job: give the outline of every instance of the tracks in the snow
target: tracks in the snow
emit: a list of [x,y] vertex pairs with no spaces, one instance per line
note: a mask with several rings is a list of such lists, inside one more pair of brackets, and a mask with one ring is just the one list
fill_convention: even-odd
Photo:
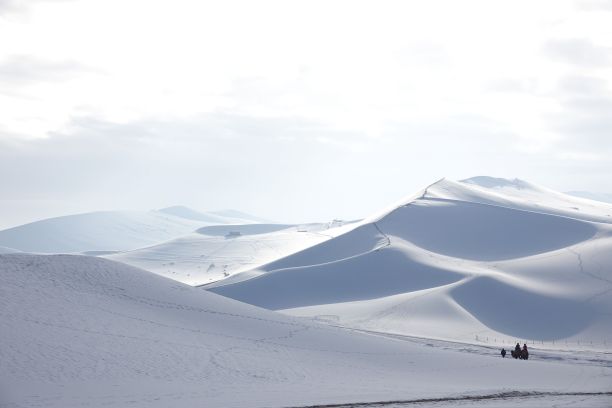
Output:
[[460,402],[472,402],[491,400],[506,400],[526,398],[543,397],[586,396],[584,397],[612,396],[612,391],[608,392],[549,392],[527,391],[513,391],[500,393],[479,395],[468,395],[453,397],[431,398],[426,398],[406,400],[398,400],[348,403],[296,406],[286,408],[345,408],[399,406],[406,406],[429,403]]

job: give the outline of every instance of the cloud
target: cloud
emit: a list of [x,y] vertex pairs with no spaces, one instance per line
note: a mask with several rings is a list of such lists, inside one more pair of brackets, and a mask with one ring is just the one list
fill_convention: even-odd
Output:
[[[553,130],[564,136],[565,144],[572,146],[579,146],[581,149],[593,152],[604,152],[612,153],[612,118],[609,114],[612,104],[612,99],[587,99],[585,100],[574,100],[566,104],[566,109],[560,114],[555,115],[551,117],[552,127]],[[589,111],[589,107],[595,108]]]
[[574,96],[580,95],[599,96],[608,94],[607,86],[607,81],[601,78],[583,75],[568,75],[563,77],[558,81],[557,90],[560,97],[563,98],[569,95]]
[[32,7],[37,3],[44,3],[42,2],[50,3],[63,2],[72,0],[0,0],[0,16],[13,13],[26,13]]
[[[239,5],[250,10],[237,16],[235,4],[186,1],[177,6],[153,1],[145,14],[137,2],[103,1],[65,3],[67,7],[35,1],[0,0],[0,11],[32,8],[27,16],[1,17],[4,37],[11,39],[0,56],[0,180],[3,197],[61,198],[84,204],[85,209],[162,206],[180,203],[200,208],[235,206],[271,219],[310,217],[361,216],[440,177],[463,178],[478,174],[504,174],[538,181],[563,180],[572,173],[578,181],[577,164],[599,150],[609,152],[609,94],[603,67],[612,64],[609,40],[604,37],[607,13],[584,13],[548,2],[533,6],[481,3],[485,17],[464,11],[455,1],[442,4],[452,12],[440,14],[440,6],[414,2],[350,8],[352,19],[337,29],[351,2],[335,6],[281,7],[274,16],[249,2]],[[601,175],[609,174],[612,169],[604,160],[596,162]],[[344,204],[351,214],[333,213]],[[562,158],[573,158],[564,168]],[[520,34],[513,29],[522,20]]]
[[52,133],[49,138],[30,140],[0,140],[0,183],[3,187],[3,199],[16,198],[49,201],[61,199],[87,210],[117,208],[151,208],[182,204],[201,209],[234,208],[282,221],[302,222],[331,219],[335,217],[354,218],[363,217],[383,206],[444,176],[466,177],[512,159],[517,153],[510,148],[515,140],[495,123],[480,117],[465,116],[424,121],[395,123],[385,130],[385,138],[371,139],[365,133],[339,129],[303,118],[245,116],[230,111],[199,115],[186,119],[146,119],[125,123],[115,123],[91,117],[74,118],[65,131]]
[[0,84],[18,85],[22,85],[27,83],[43,81],[60,81],[67,80],[80,73],[90,70],[82,65],[74,61],[49,61],[31,56],[25,55],[13,55],[0,62]]
[[531,94],[536,92],[538,83],[534,78],[499,78],[501,79],[492,80],[484,83],[483,89],[489,92],[512,93],[522,93]]
[[547,117],[551,129],[563,137],[558,146],[563,157],[575,159],[593,160],[604,154],[612,154],[612,104],[612,94],[608,88],[607,82],[602,78],[588,76],[570,75],[562,78],[558,81],[557,88],[554,94],[555,98],[559,101],[560,111]]
[[528,155],[516,148],[520,139],[500,123],[479,116],[465,115],[393,123],[386,127],[384,138],[373,140],[362,133],[329,127],[322,123],[299,117],[253,117],[229,111],[198,115],[188,118],[152,118],[124,123],[111,122],[93,117],[74,118],[66,129],[43,139],[0,139],[0,183],[3,193],[0,199],[0,208],[11,209],[0,223],[16,219],[15,200],[32,209],[41,207],[41,214],[49,202],[73,212],[107,209],[135,208],[144,209],[180,204],[202,209],[236,208],[280,221],[303,222],[331,219],[335,217],[352,218],[362,217],[444,176],[457,179],[479,174],[498,174],[529,179],[546,184],[546,177],[554,181],[562,174],[572,172],[586,160],[597,166],[601,174],[608,174],[605,161],[594,161],[593,152],[570,144],[556,147],[550,154]]
[[447,49],[439,44],[424,42],[422,43],[415,43],[401,48],[396,54],[398,61],[406,65],[414,65],[427,67],[429,69],[441,68],[449,65],[453,61]]
[[[315,193],[304,200],[301,185],[309,188],[318,183],[320,194],[328,190],[324,185],[328,182],[350,177],[351,166],[343,166],[343,162],[360,153],[345,147],[362,142],[363,136],[335,130],[302,118],[272,118],[250,117],[227,112],[202,115],[182,120],[145,119],[127,123],[115,123],[89,117],[74,118],[66,131],[52,133],[49,138],[29,140],[0,139],[0,184],[3,188],[3,197],[32,197],[42,200],[62,199],[81,202],[84,208],[150,208],[179,203],[200,208],[220,208],[235,207],[267,216],[272,214],[281,219],[295,217],[295,205],[301,201],[313,206],[322,198]],[[322,217],[335,216],[328,209],[320,208],[307,217]],[[278,204],[289,200],[292,204],[280,209]],[[329,145],[321,140],[338,142]]]
[[612,61],[612,48],[606,47],[598,46],[588,39],[572,38],[574,39],[564,39],[550,40],[544,44],[542,50],[543,54],[554,60],[567,63],[581,67],[595,67],[608,66]]
[[23,11],[26,7],[24,3],[17,0],[0,0],[0,15],[6,13],[19,11]]
[[565,152],[559,153],[557,157],[562,160],[566,160],[587,161],[598,161],[603,159],[603,156],[601,154],[593,153],[586,153],[578,152],[572,151],[574,152]]
[[576,7],[580,10],[589,11],[612,11],[612,0],[579,0],[575,2]]

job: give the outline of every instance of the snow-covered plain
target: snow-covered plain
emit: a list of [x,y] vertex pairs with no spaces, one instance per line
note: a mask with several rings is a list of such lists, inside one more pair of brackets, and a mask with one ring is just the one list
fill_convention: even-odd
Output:
[[412,401],[420,399],[442,399],[438,404],[454,403],[456,398],[473,398],[472,402],[494,397],[490,402],[523,402],[548,396],[555,401],[586,400],[592,404],[610,401],[610,395],[583,395],[579,393],[612,392],[612,369],[609,361],[597,364],[584,358],[580,364],[556,360],[531,360],[526,362],[500,358],[496,352],[461,352],[451,346],[353,332],[257,308],[135,268],[101,258],[69,255],[0,254],[0,407],[280,407],[380,401]]
[[[317,223],[297,226],[278,224],[227,225],[204,227],[190,234],[156,245],[135,250],[108,255],[106,257],[162,275],[190,285],[200,285],[218,281],[240,272],[254,269],[262,265],[325,241],[341,233],[351,225],[345,226],[343,222]],[[230,234],[240,234],[235,236]]]
[[510,343],[519,340],[551,348],[568,346],[609,350],[612,345],[612,205],[569,196],[519,180],[506,180],[480,177],[460,182],[444,180],[366,220],[353,229],[332,239],[244,274],[206,286],[211,291],[249,303],[293,315],[313,318],[352,328],[466,342]]
[[248,223],[258,222],[256,218],[247,219],[248,215],[240,213],[240,217],[236,218],[215,213],[203,213],[184,207],[176,206],[159,210],[145,211],[102,211],[58,217],[38,221],[0,231],[0,245],[17,249],[24,252],[47,253],[68,253],[128,250],[148,246],[182,236],[206,225]]

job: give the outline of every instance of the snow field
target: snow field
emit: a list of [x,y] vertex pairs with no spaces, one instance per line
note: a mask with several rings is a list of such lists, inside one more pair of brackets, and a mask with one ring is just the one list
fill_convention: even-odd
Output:
[[470,393],[489,394],[510,390],[550,392],[599,392],[610,388],[611,367],[565,364],[561,362],[522,362],[503,360],[497,356],[472,355],[405,341],[353,332],[279,314],[244,304],[119,263],[95,257],[60,255],[0,254],[0,407],[82,407],[122,406],[165,407],[274,407],[456,396]]

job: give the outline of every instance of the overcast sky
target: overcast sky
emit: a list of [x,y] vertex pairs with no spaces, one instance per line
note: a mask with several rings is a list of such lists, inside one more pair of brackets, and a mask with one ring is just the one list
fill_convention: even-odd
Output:
[[0,0],[0,228],[50,216],[106,209],[150,209],[179,204],[202,210],[234,208],[273,220],[295,222],[362,217],[443,177],[458,179],[479,175],[520,178],[560,190],[612,191],[612,1],[500,1],[432,0],[410,1],[278,1]]

